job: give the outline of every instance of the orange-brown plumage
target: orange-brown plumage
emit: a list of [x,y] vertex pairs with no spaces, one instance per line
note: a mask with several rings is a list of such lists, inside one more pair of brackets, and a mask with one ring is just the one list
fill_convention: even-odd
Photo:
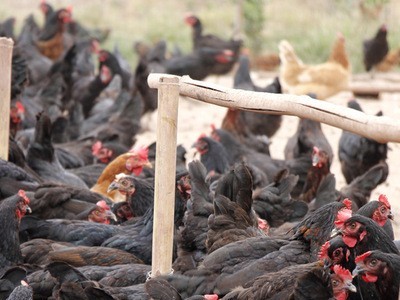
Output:
[[279,78],[284,91],[291,94],[301,95],[313,93],[319,99],[325,99],[343,90],[347,89],[350,79],[351,69],[345,47],[345,40],[342,34],[338,34],[328,60],[324,63],[313,65],[306,65],[297,56],[292,46],[288,41],[281,41],[279,45],[280,57],[281,61],[280,74]]
[[134,149],[130,151],[119,156],[109,163],[102,173],[98,179],[96,183],[91,189],[91,191],[99,193],[108,197],[114,202],[118,202],[125,201],[125,198],[118,194],[118,192],[114,191],[109,194],[107,192],[108,187],[114,180],[116,175],[121,173],[128,174],[132,174],[139,175],[144,166],[151,167],[150,163],[147,156],[147,149],[140,148],[138,149]]

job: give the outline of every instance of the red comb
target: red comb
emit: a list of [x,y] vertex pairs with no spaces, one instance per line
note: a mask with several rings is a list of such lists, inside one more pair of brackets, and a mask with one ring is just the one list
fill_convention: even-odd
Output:
[[330,246],[330,242],[328,241],[326,242],[322,245],[318,254],[318,258],[321,260],[325,259],[329,259],[328,252],[328,250]]
[[98,141],[92,145],[92,153],[95,157],[96,156],[98,155],[100,151],[103,146],[101,141]]
[[66,10],[70,13],[72,13],[73,7],[74,6],[70,5],[68,6],[67,6]]
[[204,294],[204,299],[209,300],[218,300],[219,298],[220,297],[216,294],[206,294],[205,296]]
[[369,256],[370,256],[371,252],[372,251],[367,251],[369,252],[366,252],[356,257],[355,262],[356,264],[361,261],[362,261]]
[[25,108],[23,104],[21,103],[23,102],[17,101],[15,105],[17,109],[18,112],[23,113],[25,112]]
[[338,212],[337,217],[335,221],[335,226],[341,229],[342,229],[344,224],[352,215],[352,211],[346,208],[342,209]]
[[313,154],[315,154],[319,152],[320,151],[318,147],[316,146],[314,146],[313,149]]
[[133,153],[139,155],[140,158],[144,159],[148,159],[148,148],[143,146],[140,146],[136,148],[131,148],[133,149],[129,150],[129,153]]
[[213,132],[214,130],[215,132],[216,128],[215,124],[211,124],[211,128]]
[[343,204],[347,207],[346,208],[351,210],[352,208],[352,201],[350,199],[346,198],[343,200]]
[[197,139],[199,139],[203,138],[207,136],[205,133],[201,133],[203,134],[200,134],[199,138]]
[[25,203],[28,204],[30,203],[30,200],[26,195],[25,191],[21,189],[21,190],[18,191],[18,196],[19,196],[24,199]]
[[382,194],[381,194],[378,199],[378,201],[384,204],[387,208],[391,209],[391,206],[386,195]]
[[344,268],[339,265],[334,265],[333,270],[336,275],[340,276],[343,280],[344,281],[352,281],[353,279],[353,278],[349,270]]
[[97,202],[96,205],[106,210],[110,210],[110,208],[104,200],[101,200]]

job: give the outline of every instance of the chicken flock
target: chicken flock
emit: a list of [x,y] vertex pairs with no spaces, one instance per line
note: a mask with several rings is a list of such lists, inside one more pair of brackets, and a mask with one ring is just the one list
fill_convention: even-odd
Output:
[[[343,35],[338,34],[327,62],[319,65],[305,65],[287,40],[279,43],[280,73],[268,86],[258,87],[250,78],[250,59],[242,53],[243,41],[204,34],[200,19],[193,15],[187,15],[184,21],[193,28],[193,50],[190,54],[168,53],[165,40],[151,46],[140,44],[134,46],[140,58],[134,71],[116,48],[112,53],[100,47],[110,31],[86,28],[72,17],[72,8],[55,9],[43,0],[40,5],[45,20],[41,28],[32,16],[27,17],[18,36],[14,34],[15,19],[10,18],[0,24],[0,35],[14,39],[12,71],[9,160],[0,160],[0,299],[256,299],[398,299],[400,279],[400,244],[394,240],[390,199],[383,195],[371,200],[371,192],[390,177],[387,161],[388,145],[343,130],[338,149],[333,149],[318,122],[299,118],[297,131],[287,142],[282,160],[273,158],[269,150],[270,141],[282,124],[282,116],[228,109],[219,126],[212,126],[210,133],[193,138],[193,145],[200,158],[186,161],[187,150],[181,145],[177,146],[173,257],[171,274],[148,278],[152,261],[153,212],[156,141],[146,147],[136,146],[136,135],[145,130],[142,120],[145,115],[157,109],[157,91],[148,88],[147,77],[152,72],[186,75],[200,80],[211,74],[226,74],[237,64],[233,82],[234,88],[259,92],[305,94],[318,99],[325,99],[347,88],[352,73]],[[375,39],[364,42],[366,70],[383,68],[390,54],[388,47],[379,46],[387,28],[382,25]],[[330,167],[336,151],[347,186],[338,189]],[[354,99],[348,102],[348,108],[363,110],[358,102]]]

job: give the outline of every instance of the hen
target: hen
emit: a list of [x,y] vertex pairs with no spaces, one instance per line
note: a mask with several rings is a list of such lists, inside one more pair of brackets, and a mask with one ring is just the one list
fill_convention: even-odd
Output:
[[[339,141],[339,160],[341,164],[341,169],[347,183],[349,183],[356,177],[363,174],[373,166],[379,163],[386,163],[388,148],[387,143],[381,143],[348,131],[343,131]],[[357,110],[362,111],[361,107],[355,99],[348,102],[348,107]],[[380,183],[384,182],[388,174],[387,173]],[[378,115],[382,115],[379,112]]]
[[334,266],[331,273],[329,266],[324,266],[323,261],[318,261],[312,263],[287,267],[277,272],[270,273],[259,277],[248,283],[242,288],[239,287],[222,298],[226,300],[244,300],[251,299],[255,300],[270,299],[338,299],[347,299],[349,292],[356,292],[356,288],[352,283],[352,277],[350,271],[339,266]]
[[117,194],[108,194],[108,188],[115,178],[115,176],[121,173],[128,174],[134,173],[136,176],[140,174],[145,166],[150,167],[151,166],[148,160],[148,153],[147,149],[143,148],[137,148],[130,151],[119,156],[109,163],[103,171],[97,181],[95,185],[91,187],[91,191],[101,194],[110,198],[115,202],[125,201],[125,198]]
[[291,159],[299,157],[303,155],[311,155],[313,151],[313,147],[315,146],[324,151],[328,154],[329,158],[329,165],[333,160],[333,150],[330,144],[321,127],[321,123],[312,120],[300,118],[297,127],[295,134],[289,138],[285,146],[284,151],[285,159]]
[[256,213],[262,218],[266,220],[271,227],[278,227],[286,222],[291,222],[300,221],[305,216],[308,211],[308,207],[306,203],[293,199],[290,194],[298,180],[298,176],[292,175],[286,170],[281,171],[272,183],[267,186],[260,189],[256,189],[253,194],[253,207]]
[[316,260],[317,254],[320,247],[329,237],[334,226],[334,222],[338,212],[343,210],[349,211],[347,204],[336,202],[327,205],[312,213],[294,228],[290,237],[283,239],[275,239],[267,237],[255,237],[232,243],[218,249],[206,256],[201,267],[185,273],[185,275],[162,276],[171,283],[182,295],[203,295],[209,293],[227,294],[232,289],[268,272],[278,271],[289,265],[309,263]]
[[357,265],[353,272],[353,276],[361,276],[362,280],[369,283],[373,283],[378,290],[380,299],[386,299],[395,300],[399,298],[400,272],[400,256],[397,254],[387,253],[377,250],[368,251],[356,257],[355,261]]
[[201,80],[205,78],[211,74],[215,74],[215,69],[221,66],[223,67],[232,65],[233,57],[233,51],[226,49],[209,48],[203,47],[198,49],[193,52],[183,56],[175,57],[171,58],[165,62],[166,73],[180,76],[189,75],[193,79],[197,80]]
[[209,216],[208,223],[209,230],[208,230],[206,243],[208,254],[216,250],[227,244],[247,238],[264,235],[258,228],[258,218],[252,208],[252,180],[251,175],[245,164],[241,163],[232,170],[219,179],[214,198],[214,213]]
[[203,259],[207,251],[206,246],[206,242],[208,227],[208,219],[213,211],[213,197],[206,179],[207,174],[204,165],[200,162],[196,160],[191,162],[188,164],[191,188],[191,196],[187,203],[186,211],[183,220],[183,226],[180,228],[178,238],[178,256],[173,265],[175,271],[183,273],[191,269],[195,269],[197,266]]
[[343,237],[343,240],[348,247],[354,248],[355,255],[359,255],[370,250],[380,250],[387,253],[394,253],[399,254],[399,251],[387,233],[372,219],[356,214],[352,216],[348,215],[338,214],[340,223],[336,223],[336,225]]
[[378,200],[374,200],[370,201],[360,208],[358,209],[357,214],[370,218],[375,221],[378,225],[382,227],[391,239],[394,240],[394,235],[393,228],[390,220],[394,218],[391,211],[391,206],[386,196],[381,194],[378,198]]
[[[244,111],[239,112],[243,120],[243,121],[250,132],[255,135],[265,135],[270,138],[274,135],[281,126],[282,116],[278,115],[273,115]],[[256,86],[253,82],[250,76],[250,71],[249,60],[247,56],[242,55],[239,60],[239,67],[235,74],[234,81],[234,88],[252,91],[272,93],[280,93],[282,92],[280,83],[278,78],[275,78],[270,84],[265,87]],[[221,129],[228,129],[223,126],[222,124]],[[226,114],[225,118],[227,118]]]
[[49,117],[44,112],[37,115],[37,122],[35,128],[34,140],[28,150],[27,157],[27,161],[30,167],[40,175],[43,179],[51,182],[65,184],[80,188],[87,188],[86,184],[80,178],[64,169],[57,158],[51,139],[52,135],[52,124]]
[[14,265],[22,262],[22,256],[20,248],[20,242],[18,234],[21,220],[27,212],[30,212],[29,204],[30,200],[22,189],[15,195],[0,201],[0,222],[2,229],[0,235],[0,270],[6,266]]
[[51,14],[49,14],[49,18],[47,19],[40,35],[36,44],[40,52],[45,56],[53,60],[57,60],[63,53],[64,49],[64,41],[63,36],[65,24],[71,22],[71,11],[67,9],[61,9]]
[[376,34],[373,38],[363,41],[363,61],[366,71],[370,71],[383,60],[389,51],[389,47],[387,39],[387,29],[386,25],[382,25],[378,30]]
[[311,93],[315,94],[317,99],[324,100],[348,88],[351,73],[350,66],[345,47],[345,40],[342,34],[338,34],[327,62],[316,65],[306,65],[297,56],[291,44],[285,40],[281,41],[279,45],[279,54],[281,62],[279,78],[284,91],[291,94],[302,95]]
[[154,187],[145,180],[134,176],[127,175],[122,173],[117,175],[115,179],[110,185],[107,191],[108,193],[115,190],[119,191],[121,194],[126,196],[125,202],[126,200],[130,208],[131,212],[134,217],[141,216],[145,214],[149,208],[153,206],[154,196]]
[[223,49],[227,49],[233,52],[233,58],[228,64],[224,65],[216,65],[212,73],[215,74],[224,74],[230,71],[238,59],[240,51],[243,41],[230,39],[231,40],[224,40],[214,35],[210,34],[204,35],[203,32],[203,28],[202,24],[200,20],[197,16],[193,15],[189,15],[185,17],[185,22],[192,27],[192,35],[193,49],[196,50],[206,47],[209,48],[221,50]]

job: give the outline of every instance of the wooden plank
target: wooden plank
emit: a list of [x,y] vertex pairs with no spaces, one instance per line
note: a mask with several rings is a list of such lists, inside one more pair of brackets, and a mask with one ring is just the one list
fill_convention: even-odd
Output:
[[154,211],[152,253],[152,269],[150,277],[157,276],[161,274],[168,274],[172,272],[173,243],[174,229],[175,186],[176,160],[177,134],[177,124],[179,93],[179,78],[172,76],[163,76],[159,78],[158,99],[157,134],[155,173],[155,188]]
[[13,43],[14,44],[13,40],[8,38],[0,37],[0,68],[1,72],[0,89],[0,116],[1,114],[0,123],[0,158],[8,161],[9,141],[10,115],[11,80],[12,60]]
[[[294,115],[302,118],[306,118],[320,122],[359,134],[382,143],[391,142],[400,142],[400,121],[386,116],[381,117],[370,115],[339,105],[314,99],[308,96],[300,96],[285,94],[277,94],[254,92],[226,88],[213,84],[205,83],[201,81],[193,80],[189,76],[180,77],[180,94],[201,101],[225,107],[229,107],[247,110],[261,113]],[[159,88],[159,78],[165,76],[164,74],[149,74],[148,81],[150,87],[155,88]]]

